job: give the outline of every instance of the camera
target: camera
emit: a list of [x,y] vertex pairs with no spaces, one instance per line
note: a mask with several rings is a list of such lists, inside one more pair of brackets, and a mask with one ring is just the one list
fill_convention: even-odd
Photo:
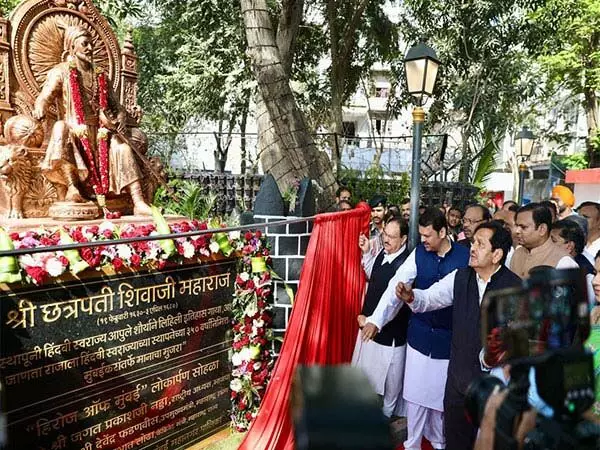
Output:
[[468,416],[479,427],[488,398],[497,386],[508,391],[506,398],[497,411],[494,442],[494,449],[518,449],[519,445],[514,436],[515,426],[520,415],[531,408],[532,402],[538,410],[536,427],[526,435],[524,449],[600,449],[600,426],[583,418],[583,414],[595,403],[595,383],[593,356],[584,349],[584,343],[590,333],[589,309],[584,274],[577,269],[563,270],[543,267],[532,272],[531,277],[518,287],[490,292],[481,304],[482,340],[486,355],[491,355],[499,365],[509,369],[510,375],[508,386],[501,380],[491,375],[485,375],[471,383],[467,391],[465,405]]

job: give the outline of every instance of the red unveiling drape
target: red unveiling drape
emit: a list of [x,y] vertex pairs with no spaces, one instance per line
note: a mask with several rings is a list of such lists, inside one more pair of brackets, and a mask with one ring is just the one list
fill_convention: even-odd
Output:
[[360,312],[365,282],[364,274],[360,264],[361,254],[358,245],[358,237],[361,232],[367,233],[371,209],[364,203],[360,203],[355,209],[345,212],[318,215],[315,220],[300,279],[298,290],[281,351],[263,401],[259,414],[239,448],[245,450],[293,450],[293,434],[289,408],[290,388],[297,365],[350,363],[356,336],[356,317]]

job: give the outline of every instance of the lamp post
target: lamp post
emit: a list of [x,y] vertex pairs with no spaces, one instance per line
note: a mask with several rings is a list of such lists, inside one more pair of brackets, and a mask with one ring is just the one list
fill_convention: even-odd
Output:
[[525,185],[525,176],[529,169],[525,162],[526,158],[530,156],[532,152],[534,142],[536,138],[532,131],[524,126],[521,131],[518,132],[515,138],[515,153],[517,157],[521,159],[518,170],[519,172],[519,181],[517,202],[520,206],[522,204]]
[[408,93],[412,95],[415,106],[412,113],[413,121],[413,139],[412,154],[411,187],[410,195],[411,203],[409,225],[409,249],[414,249],[419,242],[418,223],[418,211],[420,200],[420,174],[422,133],[425,117],[425,113],[422,107],[427,97],[432,95],[440,63],[434,50],[422,42],[409,49],[404,60]]

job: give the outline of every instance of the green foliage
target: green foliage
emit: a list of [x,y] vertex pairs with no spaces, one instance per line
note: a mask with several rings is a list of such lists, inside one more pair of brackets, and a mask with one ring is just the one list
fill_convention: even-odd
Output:
[[569,88],[573,94],[582,93],[584,88],[600,90],[600,3],[596,0],[547,0],[530,14],[531,28],[528,41],[528,46],[533,55],[537,55],[547,77],[551,88],[562,86]]
[[190,219],[205,219],[209,218],[217,200],[217,195],[211,192],[205,194],[201,185],[195,182],[171,177],[168,183],[168,187],[173,191],[169,192],[164,186],[160,186],[155,195],[153,204],[158,207],[162,207],[167,214],[172,214],[184,216]]
[[480,188],[482,188],[485,183],[489,178],[496,167],[495,158],[498,150],[498,146],[494,139],[492,133],[488,131],[485,137],[485,141],[486,143],[482,150],[473,176],[471,180],[472,184]]
[[120,36],[128,26],[127,22],[131,23],[135,19],[140,19],[143,15],[143,6],[144,0],[96,0],[95,4],[101,11],[103,15]]
[[12,11],[20,2],[22,0],[0,0],[0,12],[1,10],[4,16],[8,16]]
[[463,163],[461,167],[461,181],[467,181],[470,170],[468,164],[474,155],[487,144],[486,133],[490,132],[495,136],[502,136],[515,124],[523,101],[535,94],[536,84],[529,73],[531,65],[523,48],[523,30],[526,26],[523,10],[525,0],[473,0],[466,2],[462,0],[409,0],[405,3],[407,10],[401,23],[405,41],[411,45],[423,36],[428,36],[428,42],[436,51],[442,63],[434,95],[434,101],[429,114],[429,126],[441,131],[458,128],[460,132]]
[[352,201],[355,203],[362,200],[367,201],[377,194],[386,195],[389,204],[400,205],[401,201],[408,196],[410,188],[410,179],[408,173],[404,173],[385,177],[384,170],[380,167],[371,167],[364,172],[364,174],[356,170],[344,168],[340,171],[340,176],[341,184],[350,188],[352,195]]
[[588,161],[586,153],[578,153],[572,155],[566,156],[560,159],[560,163],[567,169],[577,170],[580,169],[586,169],[588,166]]

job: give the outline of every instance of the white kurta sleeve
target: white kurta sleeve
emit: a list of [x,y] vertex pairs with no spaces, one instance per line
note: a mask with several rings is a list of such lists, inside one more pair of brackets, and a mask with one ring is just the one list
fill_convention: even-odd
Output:
[[386,290],[382,296],[375,310],[371,316],[367,317],[366,321],[375,325],[380,330],[395,317],[400,309],[405,303],[397,298],[395,292],[396,286],[399,282],[410,283],[415,279],[417,270],[416,265],[415,250],[413,250],[391,279]]
[[430,286],[428,289],[423,290],[417,289],[413,290],[414,298],[413,302],[409,304],[412,311],[419,313],[437,310],[453,305],[454,283],[457,270],[454,270],[439,281]]
[[362,258],[362,265],[365,272],[366,276],[370,279],[375,260],[376,260],[378,254],[375,255],[374,256],[370,250],[366,253],[363,253]]
[[572,269],[574,268],[578,270],[579,266],[572,257],[569,256],[565,256],[560,259],[555,267],[557,269]]

